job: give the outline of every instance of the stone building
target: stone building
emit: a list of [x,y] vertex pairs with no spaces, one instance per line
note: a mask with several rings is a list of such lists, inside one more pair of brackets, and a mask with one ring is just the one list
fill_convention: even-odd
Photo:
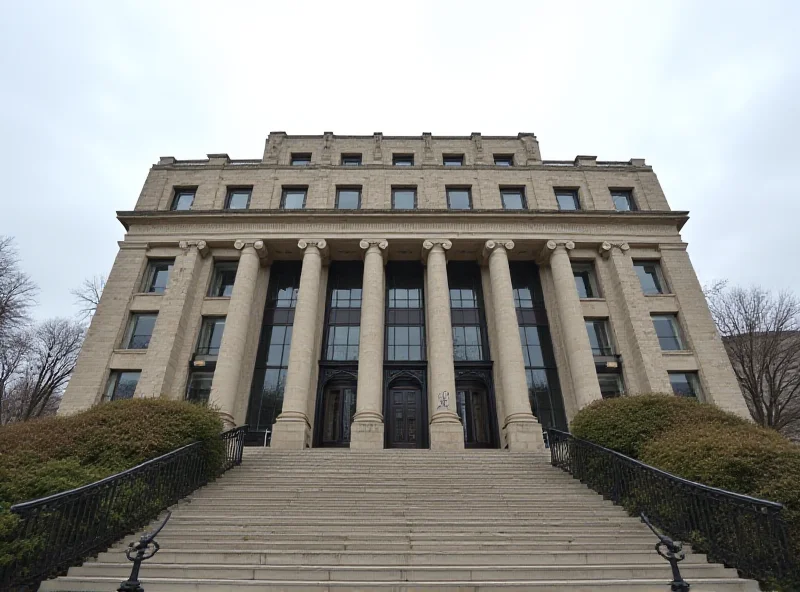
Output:
[[585,155],[570,161],[542,161],[536,136],[526,132],[514,137],[472,135],[463,137],[405,136],[295,136],[273,131],[259,160],[232,160],[225,154],[210,154],[206,160],[161,159],[152,167],[133,211],[117,212],[126,233],[59,412],[70,413],[113,398],[160,397],[206,401],[217,408],[227,424],[250,424],[249,442],[286,449],[316,446],[540,449],[543,427],[565,428],[578,409],[602,397],[657,392],[693,396],[747,417],[748,412],[680,235],[688,212],[671,211],[653,169],[642,159],[607,163]]

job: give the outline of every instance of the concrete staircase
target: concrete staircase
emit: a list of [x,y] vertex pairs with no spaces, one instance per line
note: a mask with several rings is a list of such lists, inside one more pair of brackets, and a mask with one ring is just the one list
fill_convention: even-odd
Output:
[[[547,455],[484,451],[461,452],[313,450],[290,452],[246,448],[243,464],[178,504],[168,525],[158,538],[162,551],[143,565],[142,578],[146,592],[276,591],[309,592],[354,590],[480,592],[515,590],[571,592],[603,591],[666,592],[672,577],[667,563],[653,552],[655,539],[645,526],[564,473],[551,467]],[[132,536],[83,566],[70,569],[68,575],[42,584],[43,591],[113,591],[131,571],[122,551]],[[756,582],[738,579],[735,571],[706,561],[703,555],[689,554],[681,569],[693,592],[759,591]]]

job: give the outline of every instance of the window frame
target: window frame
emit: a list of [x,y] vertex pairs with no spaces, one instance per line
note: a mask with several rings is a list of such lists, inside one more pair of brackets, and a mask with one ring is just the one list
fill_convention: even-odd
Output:
[[[655,334],[657,338],[662,352],[668,352],[679,351],[677,352],[688,351],[687,343],[677,313],[652,313],[651,317]],[[657,318],[668,319],[674,332],[674,336],[660,336],[656,327],[655,322]],[[663,348],[662,339],[673,339],[677,342],[678,348]]]
[[[643,260],[633,260],[634,269],[640,282],[643,294],[646,296],[668,295],[672,294],[671,290],[665,278],[660,260],[645,259]],[[642,278],[638,270],[638,266],[655,265],[655,279],[658,284],[659,291],[651,293],[647,292],[642,284]]]
[[[280,209],[289,210],[302,210],[306,209],[306,206],[308,194],[308,186],[282,186]],[[303,191],[303,199],[302,206],[298,208],[286,208],[286,198],[288,193],[298,193]]]
[[466,163],[465,158],[465,154],[448,153],[442,155],[442,166],[449,167],[463,167]]
[[211,384],[209,384],[208,395],[203,399],[198,399],[190,396],[193,379],[196,377],[200,377],[210,379],[213,383],[214,372],[207,369],[192,369],[189,373],[186,385],[186,391],[184,396],[184,400],[194,403],[201,404],[207,404],[209,400],[211,389]]
[[[620,397],[625,396],[626,393],[624,377],[619,373],[613,373],[605,372],[597,374],[598,382],[603,399]],[[618,393],[614,395],[606,396],[602,394],[602,381],[611,379],[615,381],[618,387]]]
[[603,299],[602,294],[599,288],[599,284],[594,263],[593,261],[588,261],[576,260],[571,262],[571,266],[573,271],[573,276],[576,277],[577,273],[588,273],[588,277],[589,289],[592,293],[592,295],[584,297],[578,291],[578,296],[580,300],[597,299]]
[[290,154],[290,166],[311,166],[312,162],[312,152],[300,152],[294,153],[294,152]]
[[[494,166],[505,167],[514,167],[514,154],[493,154],[493,160]],[[499,164],[499,162],[508,162],[508,164]]]
[[[616,212],[633,212],[640,211],[634,197],[634,192],[632,188],[609,188],[612,203]],[[618,209],[615,199],[615,194],[621,195],[623,194],[627,196],[629,205],[630,206],[628,210],[622,210]]]
[[[123,369],[115,370],[111,369],[105,389],[102,396],[102,402],[108,402],[116,400],[121,400],[130,399],[134,397],[136,389],[141,378],[142,370],[137,370]],[[137,374],[138,376],[130,397],[117,398],[116,395],[120,380],[123,374]]]
[[[445,186],[446,193],[447,207],[448,210],[461,211],[467,211],[473,209],[473,204],[472,197],[471,186],[456,185],[452,186]],[[468,199],[468,208],[453,208],[451,202],[451,191],[466,191]]]
[[[335,204],[334,205],[335,209],[340,210],[360,210],[362,202],[362,186],[336,186]],[[344,191],[345,192],[357,192],[358,195],[356,207],[354,208],[344,208],[340,207],[340,193]]]
[[[147,350],[152,339],[158,316],[158,312],[137,311],[135,312],[131,312],[121,349],[127,350],[142,351]],[[131,343],[137,335],[136,330],[141,319],[147,317],[153,317],[153,327],[149,336],[147,344],[143,347],[132,347]]]
[[[580,199],[579,189],[575,188],[554,188],[554,195],[559,211],[582,211],[582,205]],[[573,199],[575,207],[574,209],[563,209],[559,200],[559,195],[566,195],[569,194]]]
[[[191,211],[193,207],[197,191],[197,186],[177,186],[173,188],[173,194],[170,206],[170,211]],[[188,195],[191,194],[192,198],[191,202],[187,208],[177,208],[181,195]]]
[[[227,188],[227,191],[224,206],[225,210],[239,211],[240,210],[248,210],[251,202],[253,187],[251,186],[232,186]],[[231,200],[234,194],[243,194],[247,194],[246,206],[242,208],[231,208]]]
[[[140,287],[140,293],[151,294],[164,294],[168,286],[171,273],[175,263],[175,258],[155,258],[148,259],[144,279]],[[156,267],[162,265],[167,265],[167,282],[162,291],[154,290],[154,284],[158,271]]]
[[227,271],[233,270],[234,274],[234,282],[230,284],[232,292],[235,281],[236,273],[238,269],[239,260],[214,260],[213,265],[211,280],[206,296],[209,298],[229,298],[232,296],[218,295],[217,293],[223,284],[221,283],[222,279],[221,272],[228,268]]
[[583,319],[587,330],[587,336],[589,335],[588,330],[588,325],[591,324],[600,323],[605,335],[605,340],[607,344],[607,350],[602,349],[601,339],[597,339],[598,344],[601,347],[596,348],[592,347],[591,340],[589,339],[593,357],[610,357],[616,355],[616,348],[613,340],[611,327],[609,319],[604,317],[588,317]]
[[396,207],[396,201],[395,196],[397,192],[413,192],[413,207],[410,209],[415,210],[417,209],[417,186],[391,186],[391,209],[396,210],[410,210],[407,208],[400,208]]
[[[362,166],[363,162],[363,153],[342,153],[340,156],[340,166]],[[346,162],[349,161],[354,161],[357,160],[357,162]]]
[[[516,211],[528,209],[525,188],[524,186],[500,186],[499,188],[501,199],[501,203],[504,210]],[[520,208],[508,208],[506,204],[505,197],[507,193],[519,194],[520,198],[521,206]]]
[[[674,395],[689,398],[694,398],[699,401],[703,401],[703,392],[698,371],[668,371],[668,376]],[[687,377],[687,383],[694,392],[688,395],[679,393],[675,390],[676,385],[672,381],[672,376],[677,376],[682,375]]]
[[[413,167],[415,163],[414,153],[392,153],[392,166]],[[406,163],[403,161],[409,161]]]
[[[195,355],[206,356],[218,356],[224,334],[226,319],[228,318],[224,315],[205,315],[201,317],[200,330],[198,336],[197,344],[194,351]],[[219,321],[223,322],[222,333],[220,337],[220,346],[212,348],[211,346],[203,344],[210,343],[214,333],[214,328]],[[212,349],[217,351],[212,353]]]

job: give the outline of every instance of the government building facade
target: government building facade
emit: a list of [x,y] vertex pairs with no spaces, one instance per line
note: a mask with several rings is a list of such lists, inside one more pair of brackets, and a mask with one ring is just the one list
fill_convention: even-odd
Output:
[[117,212],[126,232],[59,412],[72,413],[109,400],[134,397],[186,399],[214,406],[228,426],[249,424],[248,443],[286,449],[321,447],[539,450],[548,427],[564,429],[579,409],[601,398],[656,392],[694,397],[747,417],[747,409],[680,235],[689,213],[670,209],[654,171],[641,159],[607,163],[585,155],[570,161],[542,161],[537,138],[528,132],[509,137],[472,135],[463,137],[413,136],[295,136],[273,131],[259,160],[232,160],[225,154],[211,154],[204,160],[161,159],[152,167],[133,211]]

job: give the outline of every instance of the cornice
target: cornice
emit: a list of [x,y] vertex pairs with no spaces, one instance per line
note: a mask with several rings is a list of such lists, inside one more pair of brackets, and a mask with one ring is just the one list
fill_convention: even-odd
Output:
[[151,170],[190,171],[223,170],[265,170],[318,171],[345,170],[352,172],[360,170],[391,170],[395,171],[444,170],[454,171],[465,170],[522,171],[562,171],[567,170],[595,172],[652,172],[653,168],[649,165],[638,166],[627,163],[606,163],[598,160],[597,165],[580,165],[570,161],[554,161],[550,163],[546,161],[539,164],[516,164],[512,167],[498,166],[490,162],[478,164],[466,164],[459,167],[447,166],[436,163],[421,163],[410,166],[399,167],[385,163],[365,163],[357,167],[334,164],[316,163],[300,167],[286,164],[267,163],[259,161],[234,161],[218,164],[210,164],[205,161],[178,161],[173,164],[153,164]]

